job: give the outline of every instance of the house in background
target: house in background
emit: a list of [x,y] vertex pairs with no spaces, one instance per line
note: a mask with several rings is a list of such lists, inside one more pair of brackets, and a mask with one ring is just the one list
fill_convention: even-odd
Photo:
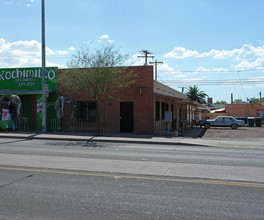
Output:
[[245,119],[249,117],[259,117],[264,118],[264,104],[254,103],[245,103],[241,101],[243,100],[234,100],[236,101],[232,104],[225,104],[224,109],[223,106],[218,106],[218,108],[217,109],[215,105],[214,108],[209,112],[204,112],[202,115],[202,119],[212,119],[218,116],[232,116],[238,118],[245,118]]
[[246,104],[227,104],[226,107],[226,111],[228,114],[229,115],[236,117],[242,118],[245,117],[245,118],[250,117],[260,117],[264,118],[264,104],[254,103],[248,103]]

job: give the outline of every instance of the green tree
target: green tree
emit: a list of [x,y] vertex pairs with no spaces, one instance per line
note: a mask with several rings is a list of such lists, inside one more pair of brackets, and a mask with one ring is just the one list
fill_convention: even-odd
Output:
[[193,86],[188,86],[186,94],[188,98],[188,99],[199,102],[199,103],[203,104],[207,103],[206,102],[205,98],[208,96],[204,91],[200,91],[198,87],[195,85]]
[[253,97],[255,98],[251,98],[249,99],[249,103],[253,104],[254,103],[264,103],[264,98],[261,98],[261,102],[260,99]]
[[227,104],[227,102],[222,100],[220,101],[216,101],[215,104]]
[[118,90],[126,88],[130,86],[137,81],[137,75],[131,71],[126,68],[121,66],[128,56],[123,54],[113,44],[109,44],[95,50],[91,51],[89,47],[82,47],[72,58],[68,63],[68,68],[66,72],[59,77],[58,81],[66,88],[75,91],[85,91],[89,96],[93,98],[96,104],[96,135],[102,135],[101,122],[101,117],[99,114],[99,103],[104,95],[108,95],[109,97],[113,94]]

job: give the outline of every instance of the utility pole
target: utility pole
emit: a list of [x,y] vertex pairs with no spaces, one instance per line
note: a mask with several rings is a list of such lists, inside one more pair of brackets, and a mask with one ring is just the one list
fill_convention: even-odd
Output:
[[154,64],[155,66],[155,81],[157,81],[157,65],[159,64],[163,64],[163,60],[162,62],[158,62],[157,60],[154,62],[149,62],[150,64]]
[[184,89],[188,87],[181,86],[183,87],[177,87],[182,89],[182,93],[184,93]]
[[147,66],[148,65],[147,60],[149,58],[154,58],[154,56],[150,56],[148,55],[153,54],[147,50],[141,50],[143,51],[139,51],[141,52],[145,55],[143,56],[139,56],[137,57],[144,58],[145,58],[145,62],[144,65]]
[[45,0],[42,0],[42,5],[41,9],[42,13],[41,12],[42,16],[42,132],[46,132],[46,96],[44,92],[44,88],[46,85],[46,61],[45,44]]

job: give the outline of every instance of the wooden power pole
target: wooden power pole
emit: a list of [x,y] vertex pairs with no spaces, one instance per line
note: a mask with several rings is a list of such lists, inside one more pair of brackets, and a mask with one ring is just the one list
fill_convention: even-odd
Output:
[[159,64],[163,64],[163,60],[162,62],[158,62],[157,60],[154,62],[149,62],[150,64],[154,64],[155,66],[155,81],[157,81],[157,65]]
[[142,50],[141,52],[145,55],[143,56],[137,56],[141,58],[145,58],[145,61],[144,65],[147,66],[148,65],[147,60],[149,58],[154,58],[154,56],[149,55],[152,54],[152,53],[147,50]]

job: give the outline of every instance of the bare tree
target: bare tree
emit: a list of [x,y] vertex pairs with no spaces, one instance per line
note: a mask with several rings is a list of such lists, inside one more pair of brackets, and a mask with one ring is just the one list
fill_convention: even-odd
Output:
[[126,60],[127,56],[120,53],[119,49],[117,49],[115,45],[110,44],[91,52],[90,47],[82,47],[72,58],[69,62],[67,71],[58,79],[59,83],[62,83],[64,87],[70,89],[74,91],[78,91],[81,89],[93,98],[96,104],[96,135],[101,135],[102,133],[101,118],[99,108],[99,103],[104,95],[109,95],[114,94],[118,90],[123,89],[128,87],[135,83],[137,79],[137,74],[130,71],[125,67],[121,67],[125,60]]

